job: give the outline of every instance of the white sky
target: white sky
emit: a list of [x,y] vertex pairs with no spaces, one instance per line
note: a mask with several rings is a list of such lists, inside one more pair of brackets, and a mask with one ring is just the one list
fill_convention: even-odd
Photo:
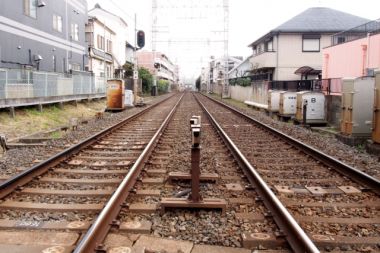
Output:
[[[179,64],[182,76],[189,78],[196,78],[200,73],[200,68],[206,64],[211,55],[218,56],[223,56],[223,43],[217,42],[223,39],[223,34],[212,32],[223,30],[223,13],[221,7],[211,8],[224,0],[157,0],[161,12],[158,13],[157,23],[160,27],[157,37],[156,50],[161,51],[169,56],[173,62]],[[318,6],[331,8],[373,20],[380,18],[380,0],[374,0],[267,0],[229,0],[229,55],[247,57],[252,53],[247,45],[276,27],[308,8]],[[145,50],[152,50],[152,44],[151,40],[152,34],[152,0],[88,0],[89,10],[93,7],[95,3],[99,3],[101,7],[114,13],[125,19],[129,26],[133,29],[134,23],[134,14],[137,13],[137,28],[146,31],[146,45]],[[178,41],[190,39],[197,42],[183,43]],[[195,5],[203,5],[201,9],[189,8]],[[206,37],[211,40],[207,44]],[[164,9],[163,6],[171,7]],[[173,42],[168,43],[169,39]]]

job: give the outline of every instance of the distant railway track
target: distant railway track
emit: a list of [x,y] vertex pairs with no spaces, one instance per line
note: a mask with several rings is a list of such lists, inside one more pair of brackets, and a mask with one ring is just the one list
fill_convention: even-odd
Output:
[[320,249],[360,250],[367,247],[378,249],[380,217],[379,213],[380,207],[379,195],[380,191],[380,181],[364,173],[329,156],[248,116],[225,104],[198,94],[196,96],[203,105],[210,112],[210,116],[228,136],[229,140],[237,146],[255,170],[272,189],[308,235]]

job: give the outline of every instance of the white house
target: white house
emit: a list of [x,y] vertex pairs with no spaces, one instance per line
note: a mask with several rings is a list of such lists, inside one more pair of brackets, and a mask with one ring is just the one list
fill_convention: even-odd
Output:
[[132,30],[134,31],[134,29],[130,30],[126,22],[120,17],[100,7],[97,3],[94,8],[88,11],[88,15],[95,17],[102,22],[108,27],[115,33],[113,43],[113,51],[114,73],[115,77],[123,77],[123,66],[126,62],[133,63],[133,52],[134,48],[133,46],[134,38]]
[[87,66],[86,64],[86,69],[93,72],[95,76],[96,87],[104,87],[105,79],[113,78],[114,69],[113,44],[115,33],[107,26],[95,17],[89,17],[88,23],[85,28],[86,34],[86,40],[88,44],[89,48],[89,58]]

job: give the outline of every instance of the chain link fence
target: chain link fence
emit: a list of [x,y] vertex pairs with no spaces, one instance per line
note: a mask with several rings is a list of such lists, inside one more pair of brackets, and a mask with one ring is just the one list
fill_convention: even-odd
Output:
[[34,98],[53,97],[77,95],[105,94],[106,90],[106,79],[103,77],[95,77],[92,73],[82,72],[76,72],[74,71],[70,74],[46,72],[42,72],[20,69],[0,69],[0,99],[15,99]]

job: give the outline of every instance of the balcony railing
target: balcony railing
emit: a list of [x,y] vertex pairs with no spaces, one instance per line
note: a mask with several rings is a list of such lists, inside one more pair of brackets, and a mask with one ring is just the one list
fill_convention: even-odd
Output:
[[332,35],[331,40],[331,44],[332,46],[343,43],[366,37],[369,34],[373,35],[379,33],[380,33],[380,19],[375,20],[356,27],[336,34]]

